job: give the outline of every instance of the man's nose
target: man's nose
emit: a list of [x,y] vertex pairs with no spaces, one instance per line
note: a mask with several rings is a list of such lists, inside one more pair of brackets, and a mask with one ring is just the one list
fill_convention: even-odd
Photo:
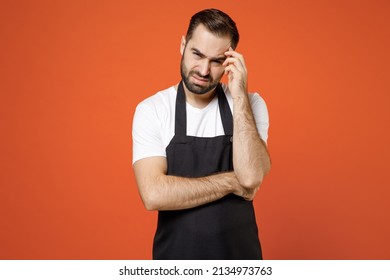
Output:
[[210,63],[208,59],[203,59],[201,62],[200,66],[199,67],[199,71],[202,76],[207,76],[210,72]]

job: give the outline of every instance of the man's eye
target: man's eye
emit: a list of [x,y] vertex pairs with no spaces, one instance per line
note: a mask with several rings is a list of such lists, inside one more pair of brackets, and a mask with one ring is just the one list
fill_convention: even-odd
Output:
[[198,58],[200,58],[202,56],[198,53],[193,53],[194,56]]

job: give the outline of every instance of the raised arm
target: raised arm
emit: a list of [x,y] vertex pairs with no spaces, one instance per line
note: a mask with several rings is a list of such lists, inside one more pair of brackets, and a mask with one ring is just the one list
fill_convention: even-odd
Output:
[[166,157],[148,157],[135,162],[133,166],[139,191],[144,204],[147,210],[175,210],[191,208],[205,204],[219,199],[230,193],[238,195],[250,201],[254,196],[254,192],[245,190],[239,183],[234,172],[230,172],[213,175],[200,178],[188,178],[166,175],[167,169]]
[[244,59],[242,55],[230,49],[229,51],[225,53],[228,57],[224,63],[225,71],[228,75],[229,84],[228,84],[233,100],[233,122],[234,126],[233,135],[233,162],[235,173],[240,184],[246,188],[255,189],[261,184],[265,175],[269,172],[271,163],[265,142],[260,137],[256,125],[248,95],[247,90],[247,71]]

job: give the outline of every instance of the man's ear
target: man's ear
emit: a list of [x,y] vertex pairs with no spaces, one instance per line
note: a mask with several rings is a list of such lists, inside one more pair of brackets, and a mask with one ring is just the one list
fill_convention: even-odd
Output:
[[186,41],[184,36],[182,36],[180,47],[180,52],[182,56],[184,54],[184,50],[186,45]]

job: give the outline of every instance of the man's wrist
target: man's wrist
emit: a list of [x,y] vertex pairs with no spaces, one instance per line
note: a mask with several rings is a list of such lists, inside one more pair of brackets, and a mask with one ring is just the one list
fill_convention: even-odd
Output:
[[229,172],[225,174],[226,178],[226,187],[227,193],[225,194],[235,193],[239,192],[241,189],[241,187],[236,176],[234,172]]
[[242,92],[233,95],[232,93],[232,99],[234,103],[241,102],[248,100],[248,93],[246,91],[242,91]]

